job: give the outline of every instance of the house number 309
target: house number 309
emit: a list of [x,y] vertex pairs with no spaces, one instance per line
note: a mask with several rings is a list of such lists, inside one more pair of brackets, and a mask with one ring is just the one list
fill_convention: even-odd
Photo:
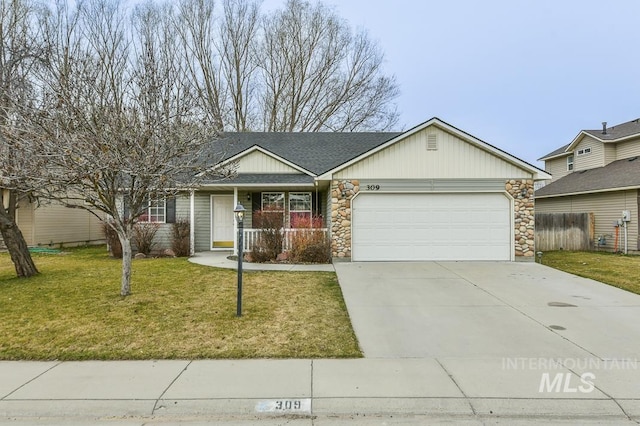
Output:
[[366,190],[371,191],[375,191],[380,190],[380,185],[366,185]]
[[278,400],[275,405],[275,409],[278,410],[300,410],[302,407],[301,401],[297,400]]

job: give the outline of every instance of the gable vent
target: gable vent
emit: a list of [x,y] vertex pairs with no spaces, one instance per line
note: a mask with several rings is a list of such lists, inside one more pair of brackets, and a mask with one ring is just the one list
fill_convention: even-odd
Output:
[[430,151],[437,151],[438,149],[438,145],[437,134],[431,134],[427,135],[427,150]]

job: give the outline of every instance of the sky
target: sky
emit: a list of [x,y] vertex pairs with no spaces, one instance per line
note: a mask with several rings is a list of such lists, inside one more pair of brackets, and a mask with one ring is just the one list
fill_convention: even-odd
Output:
[[[640,0],[634,0],[383,0],[324,0],[324,4],[329,5],[354,28],[365,29],[386,55],[385,72],[396,76],[401,93],[396,102],[400,113],[399,130],[407,130],[435,116],[478,138],[538,167],[544,167],[537,159],[571,141],[582,129],[601,129],[603,120],[610,126],[640,118]],[[285,0],[264,0],[263,7],[268,10],[282,6]]]

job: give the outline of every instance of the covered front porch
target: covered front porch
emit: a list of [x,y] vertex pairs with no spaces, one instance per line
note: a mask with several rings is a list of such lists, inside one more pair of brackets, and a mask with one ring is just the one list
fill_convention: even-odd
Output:
[[[241,204],[245,210],[243,225],[243,252],[250,252],[259,240],[262,230],[259,225],[259,213],[264,210],[274,214],[282,214],[283,251],[290,250],[294,236],[304,232],[323,233],[328,237],[327,210],[329,202],[328,198],[328,190],[312,177],[293,174],[287,175],[254,176],[238,175],[235,179],[204,186],[190,192],[189,199],[189,207],[191,240],[191,253],[207,251],[231,251],[237,255],[238,225],[234,217],[234,208]],[[273,181],[268,183],[258,181],[267,179]]]

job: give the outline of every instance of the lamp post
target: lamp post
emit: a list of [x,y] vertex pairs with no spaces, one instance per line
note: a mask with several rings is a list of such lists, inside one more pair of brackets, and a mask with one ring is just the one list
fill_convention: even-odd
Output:
[[238,227],[237,248],[238,261],[237,276],[237,317],[242,316],[242,278],[243,270],[242,272],[243,258],[243,222],[245,210],[242,204],[238,203],[234,210],[235,219],[236,219]]

